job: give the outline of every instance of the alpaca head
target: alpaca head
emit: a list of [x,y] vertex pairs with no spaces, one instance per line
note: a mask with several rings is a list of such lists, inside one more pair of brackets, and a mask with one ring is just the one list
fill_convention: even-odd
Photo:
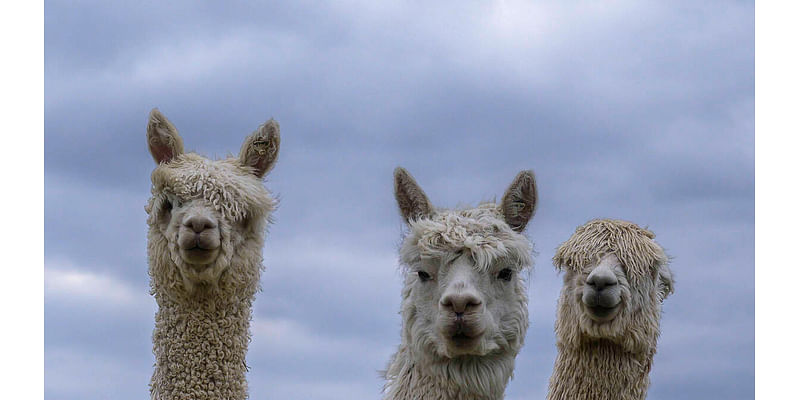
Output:
[[426,195],[407,171],[399,167],[395,171],[395,194],[400,210],[410,229],[401,246],[400,256],[405,278],[402,305],[404,340],[416,356],[443,359],[465,358],[495,354],[516,354],[521,348],[528,325],[527,300],[524,273],[531,265],[532,243],[521,233],[534,213],[537,198],[534,174],[530,171],[523,171],[515,179],[504,195],[501,204],[485,203],[471,209],[455,210],[434,209]]
[[[245,140],[238,157],[216,160],[211,160],[194,153],[184,153],[182,140],[174,126],[155,108],[151,113],[147,129],[147,139],[150,152],[157,165],[151,176],[152,194],[147,206],[149,233],[148,250],[150,254],[153,285],[169,291],[171,295],[191,294],[196,288],[231,289],[245,285],[257,285],[264,234],[270,213],[275,208],[275,202],[263,185],[261,180],[274,165],[277,158],[280,141],[278,124],[273,119],[267,122]],[[248,270],[229,271],[236,268]]]
[[654,240],[655,234],[632,223],[618,220],[599,219],[591,221],[577,229],[571,237],[559,247],[553,259],[556,267],[566,271],[557,325],[557,332],[563,342],[577,344],[584,339],[608,339],[624,346],[630,351],[640,351],[652,347],[658,332],[662,301],[673,292],[672,274],[668,266],[668,259],[663,250]]

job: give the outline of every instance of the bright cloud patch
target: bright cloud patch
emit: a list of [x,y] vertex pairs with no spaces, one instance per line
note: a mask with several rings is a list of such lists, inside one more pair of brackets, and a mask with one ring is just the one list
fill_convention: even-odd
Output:
[[116,306],[130,306],[143,305],[147,300],[147,289],[135,290],[128,284],[110,275],[106,275],[75,267],[67,263],[50,262],[46,261],[44,277],[45,285],[45,299],[68,299],[74,301],[83,301]]

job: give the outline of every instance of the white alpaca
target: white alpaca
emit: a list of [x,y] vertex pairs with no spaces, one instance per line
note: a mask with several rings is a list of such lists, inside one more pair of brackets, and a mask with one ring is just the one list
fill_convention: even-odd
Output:
[[391,400],[421,399],[432,400],[501,399],[513,371],[515,358],[522,346],[528,326],[527,298],[523,272],[531,266],[532,243],[521,233],[534,213],[537,196],[533,171],[520,172],[506,192],[500,204],[484,203],[475,208],[459,210],[435,210],[422,190],[407,171],[399,167],[394,172],[396,200],[409,228],[400,250],[400,261],[406,276],[402,293],[402,339],[385,372],[384,398]]
[[259,290],[264,235],[270,214],[275,207],[275,201],[263,186],[262,178],[275,165],[280,143],[278,123],[270,120],[244,141],[239,157],[213,161],[196,154],[183,152],[183,142],[176,129],[157,109],[151,112],[147,130],[149,150],[158,165],[152,173],[152,196],[145,210],[149,214],[148,252],[151,292],[158,304],[153,335],[153,349],[156,363],[150,386],[151,399],[166,400],[244,399],[248,397],[245,356],[250,338],[249,327],[255,293]]
[[649,374],[660,331],[661,303],[673,290],[672,274],[668,266],[668,258],[661,247],[653,240],[655,236],[652,232],[625,221],[602,219],[591,221],[577,229],[571,237],[559,247],[553,259],[555,267],[566,271],[558,309],[558,316],[555,327],[559,352],[550,381],[548,400],[588,400],[607,399],[640,400],[645,398],[649,384]]

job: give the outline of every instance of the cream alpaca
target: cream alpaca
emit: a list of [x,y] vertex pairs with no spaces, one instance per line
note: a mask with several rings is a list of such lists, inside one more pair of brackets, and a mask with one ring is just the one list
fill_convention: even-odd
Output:
[[548,400],[599,400],[608,399],[637,400],[645,398],[649,384],[649,374],[660,331],[661,303],[673,290],[673,279],[664,250],[654,241],[654,234],[631,223],[617,220],[600,219],[591,221],[578,228],[572,236],[558,248],[553,260],[555,266],[566,271],[558,309],[558,317],[555,325],[558,353],[549,387]]
[[151,399],[166,400],[188,399],[197,400],[240,400],[248,397],[245,356],[250,338],[249,325],[252,314],[251,304],[259,287],[264,236],[269,217],[276,203],[260,181],[276,162],[280,141],[278,123],[270,120],[244,141],[239,157],[213,161],[196,154],[183,152],[183,142],[176,129],[157,109],[151,112],[147,130],[149,150],[158,165],[152,173],[152,196],[146,208],[149,215],[148,251],[151,292],[158,304],[153,335],[155,367],[150,386]]
[[401,213],[410,227],[400,250],[400,260],[405,276],[402,298],[402,339],[385,372],[384,398],[391,400],[421,399],[432,400],[501,399],[513,371],[515,358],[523,344],[528,325],[527,298],[523,271],[531,267],[531,242],[521,233],[534,213],[537,196],[534,176],[531,171],[522,171],[507,190],[500,204],[486,203],[472,209],[456,210],[435,210],[422,190],[407,171],[399,167],[395,172],[395,194]]

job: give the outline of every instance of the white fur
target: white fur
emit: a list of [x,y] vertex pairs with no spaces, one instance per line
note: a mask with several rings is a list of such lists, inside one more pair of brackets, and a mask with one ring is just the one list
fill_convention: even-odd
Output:
[[[534,212],[533,195],[521,200],[514,193],[520,193],[519,185],[531,185],[522,191],[529,194],[536,193],[532,172],[521,173],[509,189],[509,204],[513,204],[514,211],[492,203],[481,204],[477,208],[458,210],[433,210],[424,193],[405,170],[399,169],[395,172],[396,194],[401,211],[408,222],[409,230],[400,248],[400,259],[405,278],[402,294],[402,339],[398,351],[394,354],[384,375],[387,380],[384,390],[384,399],[500,399],[513,372],[515,358],[522,346],[528,326],[527,296],[524,277],[532,262],[530,241],[505,220],[506,215],[513,217],[516,226],[520,231]],[[521,219],[515,210],[523,210],[526,214]]]

